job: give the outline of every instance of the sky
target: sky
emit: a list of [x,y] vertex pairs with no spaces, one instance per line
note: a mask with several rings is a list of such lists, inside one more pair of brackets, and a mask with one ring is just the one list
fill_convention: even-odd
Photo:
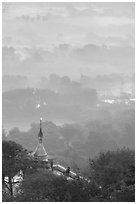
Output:
[[3,3],[2,24],[2,43],[3,47],[2,58],[3,56],[2,69],[3,75],[23,75],[35,79],[44,76],[48,76],[52,73],[55,73],[61,76],[67,75],[73,79],[78,79],[82,74],[92,76],[99,74],[119,73],[128,74],[133,74],[135,67],[134,58],[135,60],[135,12],[134,3],[92,3],[94,2],[88,3],[72,3],[66,2],[64,3],[54,2],[49,3],[45,2],[40,3],[36,2],[32,3],[21,3],[14,2],[16,3]]

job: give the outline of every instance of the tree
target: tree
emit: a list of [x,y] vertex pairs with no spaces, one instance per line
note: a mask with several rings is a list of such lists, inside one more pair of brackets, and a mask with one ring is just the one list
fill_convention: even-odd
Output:
[[27,167],[28,163],[27,160],[27,154],[26,150],[23,149],[22,146],[12,141],[3,141],[2,144],[2,173],[3,189],[8,189],[10,193],[11,196],[13,196],[13,190],[14,184],[18,183],[18,181],[14,181],[14,178],[17,173],[21,170],[25,171]]
[[[36,162],[29,158],[28,154],[22,147],[22,146],[11,141],[3,141],[2,145],[3,161],[3,173],[2,171],[3,179],[3,201],[40,202],[95,202],[103,202],[107,201],[118,202],[118,201],[125,202],[130,202],[135,200],[135,158],[134,151],[125,148],[121,150],[113,151],[109,151],[102,153],[100,153],[98,157],[90,161],[90,168],[88,180],[83,179],[79,179],[69,180],[64,176],[60,176],[54,175],[55,171],[50,171],[45,168],[37,168],[40,166]],[[22,184],[20,187],[20,193],[15,198],[13,195],[13,185],[15,184],[13,178],[20,170],[24,171]],[[11,196],[7,196],[6,189],[9,191]],[[8,179],[4,180],[6,176]]]
[[[29,202],[42,202],[46,201],[51,202],[69,202],[67,201],[74,202],[90,201],[91,197],[89,193],[89,184],[82,181],[74,180],[72,180],[68,181],[65,177],[61,176],[54,175],[53,173],[45,170],[41,170],[43,171],[36,172],[32,174],[26,176],[22,184],[22,194],[21,194],[17,197],[16,201]],[[94,192],[93,188],[92,189]]]
[[99,196],[101,200],[99,201],[112,201],[116,202],[120,201],[124,202],[126,201],[133,202],[135,199],[135,164],[134,151],[127,149],[123,148],[125,149],[114,151],[108,151],[105,153],[100,153],[99,157],[95,159],[90,162],[91,169],[90,174],[91,179],[95,181],[95,182],[101,190]]

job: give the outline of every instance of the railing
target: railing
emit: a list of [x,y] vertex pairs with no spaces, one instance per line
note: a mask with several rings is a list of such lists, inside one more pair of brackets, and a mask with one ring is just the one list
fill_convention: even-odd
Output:
[[71,171],[68,173],[66,173],[66,170],[68,170],[64,167],[58,164],[54,165],[53,164],[53,169],[51,170],[56,171],[54,172],[58,174],[56,175],[60,175],[58,172],[62,173],[60,174],[67,177],[68,178],[82,180],[86,180],[84,181],[90,182],[90,180],[81,176],[78,174],[72,171]]

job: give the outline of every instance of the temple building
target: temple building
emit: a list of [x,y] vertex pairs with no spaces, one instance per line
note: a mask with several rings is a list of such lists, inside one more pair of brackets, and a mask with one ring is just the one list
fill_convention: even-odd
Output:
[[36,162],[40,162],[38,163],[42,165],[41,166],[46,168],[50,168],[53,163],[54,160],[56,159],[54,155],[51,155],[47,154],[47,152],[43,144],[43,138],[42,123],[42,118],[40,118],[40,127],[38,135],[38,143],[35,149],[31,154],[31,156]]
[[[47,154],[47,153],[43,144],[43,140],[42,123],[42,117],[40,120],[40,127],[38,135],[38,144],[35,149],[31,154],[30,157],[31,155],[31,157],[34,161],[39,163],[39,167],[42,168],[44,168],[52,170],[54,174],[59,175],[63,175],[67,177],[69,179],[73,179],[78,178],[78,175],[72,171],[70,171],[70,167],[66,168],[61,165],[57,163],[56,164],[52,162],[56,159],[55,156]],[[81,175],[80,177],[82,178]]]
[[40,129],[38,135],[38,144],[36,148],[32,154],[35,158],[39,160],[48,162],[48,156],[43,144],[43,139],[42,124],[42,117],[40,120]]

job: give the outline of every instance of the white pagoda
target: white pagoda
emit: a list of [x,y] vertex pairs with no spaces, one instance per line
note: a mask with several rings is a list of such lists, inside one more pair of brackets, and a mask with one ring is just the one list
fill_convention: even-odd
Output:
[[43,143],[43,139],[42,124],[42,117],[40,120],[40,129],[38,135],[38,144],[36,148],[32,154],[33,156],[39,160],[48,162],[48,155],[44,147]]

